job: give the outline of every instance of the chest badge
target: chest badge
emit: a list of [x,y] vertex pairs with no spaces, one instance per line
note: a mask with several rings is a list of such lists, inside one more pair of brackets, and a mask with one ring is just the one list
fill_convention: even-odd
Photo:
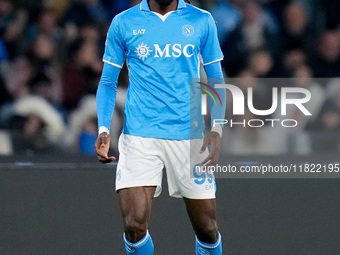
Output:
[[184,25],[182,28],[182,33],[183,35],[188,37],[193,35],[194,34],[194,30],[193,26],[189,25]]

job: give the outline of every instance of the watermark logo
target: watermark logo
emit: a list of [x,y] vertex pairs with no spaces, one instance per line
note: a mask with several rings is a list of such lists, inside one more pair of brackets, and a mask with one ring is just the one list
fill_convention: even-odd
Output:
[[[215,84],[216,89],[227,89],[227,92],[231,93],[233,106],[233,115],[236,116],[245,115],[245,106],[255,116],[269,116],[275,113],[279,109],[281,109],[280,116],[287,116],[287,110],[288,106],[295,106],[304,116],[312,116],[312,114],[305,105],[311,100],[311,93],[308,89],[297,87],[284,87],[280,88],[276,87],[272,87],[272,106],[268,109],[256,109],[254,105],[254,95],[253,88],[249,87],[247,90],[247,98],[241,89],[235,85],[227,84]],[[220,125],[229,124],[232,126],[239,125],[251,127],[262,127],[269,123],[273,128],[276,122],[280,122],[283,127],[295,127],[298,125],[298,121],[294,119],[264,119],[266,120],[260,119],[256,119],[244,120],[240,122],[235,122],[234,120],[220,119],[213,119],[213,126]],[[202,115],[207,115],[208,107],[208,94],[217,106],[217,102],[213,94],[205,88],[199,88],[207,94],[202,94],[201,111]],[[221,99],[216,90],[207,84],[201,83],[200,84],[210,89],[217,97],[222,105]],[[291,98],[293,94],[295,97]]]
[[[217,102],[214,95],[217,95],[216,96],[219,101],[222,107],[222,101],[219,95],[215,89],[211,86],[207,84],[200,82],[197,83],[201,85],[207,87],[205,88],[199,87],[197,88],[205,92],[207,94],[202,94],[202,106],[201,111],[202,115],[207,115],[207,108],[208,108],[207,104],[208,98],[208,94],[213,101],[216,106],[217,104]],[[206,88],[208,88],[215,94],[213,95],[210,91]]]

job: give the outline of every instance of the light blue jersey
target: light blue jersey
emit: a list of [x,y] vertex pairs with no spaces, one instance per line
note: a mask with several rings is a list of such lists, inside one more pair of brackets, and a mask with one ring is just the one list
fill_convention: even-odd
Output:
[[178,0],[178,7],[176,11],[168,13],[164,16],[150,11],[147,0],[143,0],[140,4],[116,16],[113,20],[109,29],[103,61],[114,66],[121,68],[126,59],[128,65],[130,82],[126,99],[124,133],[137,136],[167,139],[190,139],[190,126],[196,129],[196,133],[203,134],[204,122],[200,109],[190,109],[190,102],[200,103],[202,91],[196,88],[200,85],[190,83],[191,78],[200,78],[200,61],[205,65],[219,61],[223,59],[223,55],[221,51],[217,36],[216,25],[210,13],[187,4],[182,0]]

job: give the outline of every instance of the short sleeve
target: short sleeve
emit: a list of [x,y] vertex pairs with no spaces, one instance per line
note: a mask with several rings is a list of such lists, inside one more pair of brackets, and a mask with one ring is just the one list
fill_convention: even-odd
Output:
[[116,16],[112,21],[108,32],[106,41],[105,46],[105,50],[103,58],[103,61],[109,64],[113,65],[117,67],[122,68],[126,56],[125,51],[123,36],[121,35],[123,35],[120,22],[118,17]]
[[205,31],[203,36],[202,37],[201,49],[200,50],[202,57],[203,61],[203,65],[211,64],[211,63],[223,60],[223,53],[222,53],[217,34],[217,30],[216,23],[210,13],[209,15],[208,22],[207,22]]

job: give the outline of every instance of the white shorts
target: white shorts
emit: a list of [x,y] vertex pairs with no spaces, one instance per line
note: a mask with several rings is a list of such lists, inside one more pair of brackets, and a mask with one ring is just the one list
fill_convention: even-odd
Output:
[[[163,169],[165,166],[170,196],[179,198],[184,197],[191,199],[208,199],[215,198],[215,190],[216,190],[214,177],[205,173],[203,178],[195,173],[195,165],[203,161],[209,155],[207,150],[201,154],[199,152],[203,141],[202,139],[192,140],[170,140],[151,138],[147,138],[123,134],[121,134],[118,145],[119,151],[119,161],[117,166],[116,179],[116,190],[132,187],[149,186],[156,186],[155,197],[159,196],[161,192]],[[195,152],[190,154],[190,150]]]

